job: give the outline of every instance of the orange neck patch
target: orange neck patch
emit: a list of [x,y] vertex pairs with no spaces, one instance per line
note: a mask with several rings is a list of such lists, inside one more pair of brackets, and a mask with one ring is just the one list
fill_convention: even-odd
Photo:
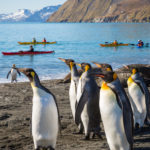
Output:
[[108,90],[110,88],[108,87],[106,82],[103,82],[101,88],[103,90]]
[[132,76],[129,77],[127,82],[129,86],[134,82],[132,78],[130,77]]

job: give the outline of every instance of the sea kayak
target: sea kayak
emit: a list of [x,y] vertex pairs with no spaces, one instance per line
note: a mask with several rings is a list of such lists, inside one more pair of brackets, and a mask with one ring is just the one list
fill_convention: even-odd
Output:
[[55,41],[53,42],[17,42],[21,45],[27,45],[34,44],[32,45],[41,44],[55,44],[57,42]]
[[124,46],[128,46],[130,44],[122,44],[124,43],[116,44],[110,43],[108,44],[100,44],[100,46],[105,47],[111,47]]
[[40,51],[28,52],[23,51],[19,52],[2,52],[3,55],[32,55],[43,54],[47,54],[54,53],[54,51]]

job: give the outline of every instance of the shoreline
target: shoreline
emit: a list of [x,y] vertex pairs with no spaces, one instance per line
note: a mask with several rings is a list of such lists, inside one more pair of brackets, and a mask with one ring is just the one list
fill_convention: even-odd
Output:
[[[0,82],[0,85],[5,84],[17,84],[26,83],[30,82],[28,78],[27,79],[26,77],[27,81],[17,81],[17,83],[15,82],[11,83],[11,81],[5,82]],[[64,79],[62,78],[58,78],[60,79],[48,79],[40,80],[41,84],[43,82],[44,83],[50,81],[58,81],[56,80],[61,81]]]
[[[22,82],[13,84],[8,83],[0,84],[0,134],[1,132],[0,139],[0,149],[5,150],[33,150],[33,143],[31,131],[31,124],[32,102],[32,95],[33,97],[32,89],[29,82]],[[93,149],[97,150],[101,149],[102,150],[108,150],[108,145],[105,137],[102,123],[101,122],[103,140],[96,138],[89,141],[83,141],[84,135],[77,135],[72,133],[79,131],[74,122],[70,108],[69,97],[69,89],[70,83],[65,83],[61,82],[62,80],[55,79],[53,80],[49,80],[41,81],[42,85],[51,91],[56,97],[56,98],[60,112],[61,123],[62,135],[58,135],[57,143],[56,146],[56,150],[89,150]],[[134,150],[148,150],[150,147],[150,132],[149,128],[145,126],[142,133],[134,137]]]

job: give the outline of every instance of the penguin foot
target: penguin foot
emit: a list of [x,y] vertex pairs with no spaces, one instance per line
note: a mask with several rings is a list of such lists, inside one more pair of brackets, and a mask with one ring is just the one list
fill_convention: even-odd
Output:
[[72,134],[83,134],[83,131],[78,131],[80,132],[75,132]]
[[94,139],[96,135],[97,135],[99,139],[103,140],[103,139],[100,133],[93,133],[92,138],[93,139]]
[[150,122],[146,119],[144,123],[146,126],[150,127]]
[[103,140],[103,139],[100,133],[95,134],[99,137],[99,139]]
[[34,150],[41,150],[43,148],[39,146]]
[[39,146],[35,149],[38,150],[56,150],[50,146],[48,147],[43,147]]
[[82,139],[86,141],[90,140],[90,138],[88,134],[87,136],[84,137],[86,138]]
[[138,134],[142,132],[143,131],[143,127],[141,127],[139,128],[134,130],[134,134]]
[[56,150],[50,146],[46,148],[48,149],[46,150]]
[[92,139],[94,139],[96,134],[94,133],[93,132]]

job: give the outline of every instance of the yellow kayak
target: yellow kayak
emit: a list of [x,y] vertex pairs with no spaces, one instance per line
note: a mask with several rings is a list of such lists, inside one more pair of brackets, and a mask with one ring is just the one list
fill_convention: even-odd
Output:
[[55,41],[53,42],[34,42],[36,43],[32,42],[17,42],[21,45],[26,45],[35,44],[33,45],[40,44],[55,44],[57,42]]
[[121,44],[108,43],[110,44],[100,44],[100,46],[105,47],[111,47],[124,46],[128,46],[130,44],[125,44],[119,43]]

